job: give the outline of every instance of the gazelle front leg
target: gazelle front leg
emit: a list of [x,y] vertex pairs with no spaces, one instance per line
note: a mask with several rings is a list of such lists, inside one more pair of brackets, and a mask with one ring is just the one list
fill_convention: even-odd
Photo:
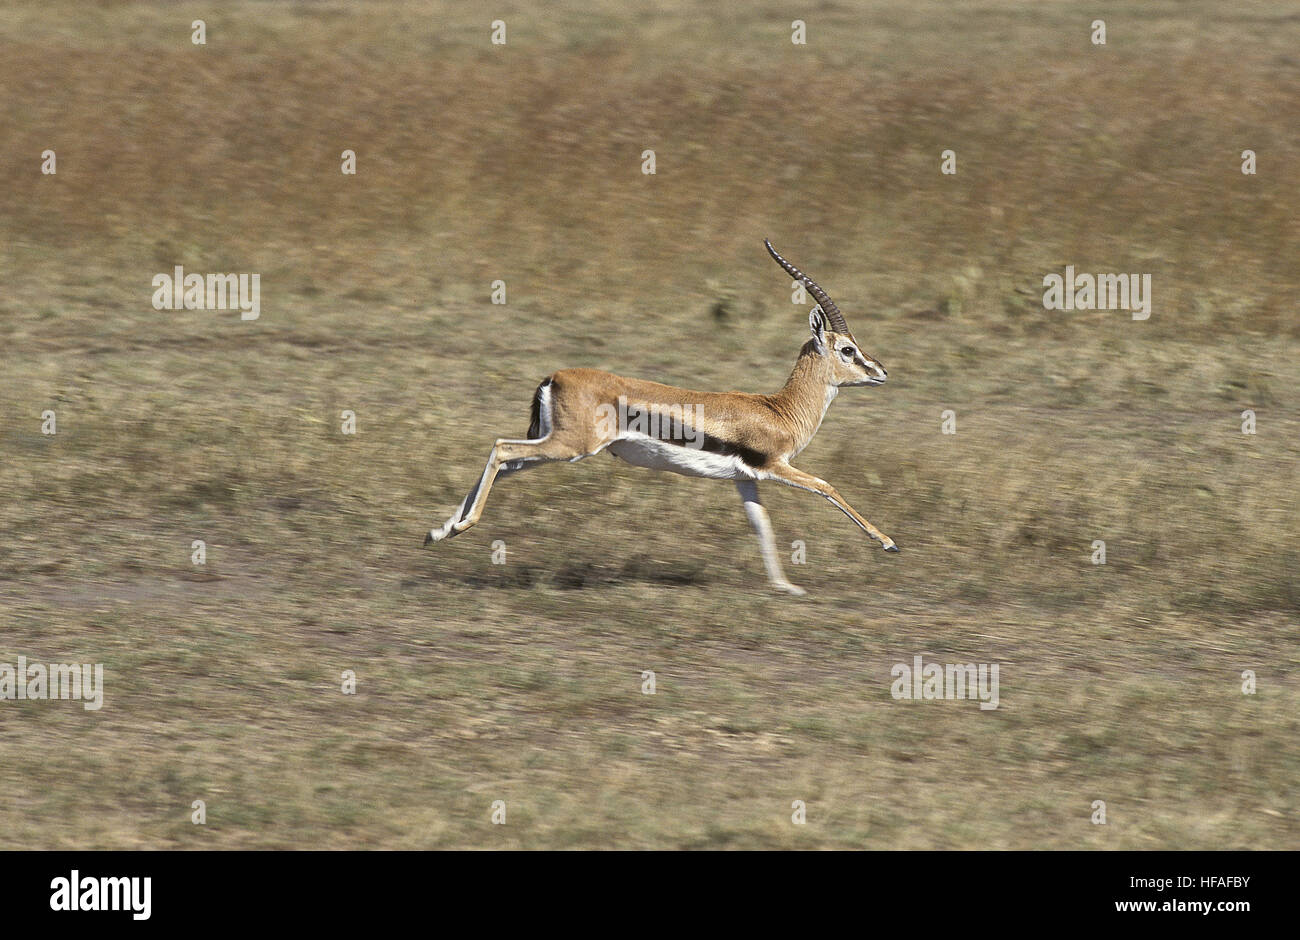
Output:
[[891,552],[901,551],[893,540],[877,529],[851,507],[829,483],[817,477],[799,470],[787,464],[779,464],[766,470],[767,477],[793,487],[806,490],[821,495],[843,512],[872,538],[881,542],[884,550]]
[[756,481],[751,480],[737,480],[736,485],[743,501],[747,516],[758,537],[764,564],[771,584],[774,589],[798,596],[806,594],[805,590],[787,581],[782,571],[768,514],[759,499]]

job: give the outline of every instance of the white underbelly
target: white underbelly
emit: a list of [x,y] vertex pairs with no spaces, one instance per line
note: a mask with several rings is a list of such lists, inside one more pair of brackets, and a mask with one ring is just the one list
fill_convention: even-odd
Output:
[[756,472],[737,457],[677,444],[663,442],[652,438],[638,436],[619,440],[609,445],[608,450],[617,457],[629,463],[654,470],[674,472],[682,475],[720,479],[756,479]]

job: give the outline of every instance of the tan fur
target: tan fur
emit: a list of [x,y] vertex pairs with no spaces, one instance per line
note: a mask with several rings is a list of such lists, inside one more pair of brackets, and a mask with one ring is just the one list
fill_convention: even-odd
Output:
[[561,437],[570,456],[594,454],[615,439],[599,435],[596,418],[599,405],[616,406],[621,395],[630,405],[667,407],[671,405],[694,404],[704,416],[701,429],[767,455],[774,461],[788,460],[805,448],[819,429],[825,409],[826,387],[848,378],[833,368],[815,350],[812,340],[806,343],[785,386],[773,395],[738,392],[715,393],[691,390],[645,380],[624,377],[605,371],[581,368],[560,370],[548,377],[553,383],[553,437]]

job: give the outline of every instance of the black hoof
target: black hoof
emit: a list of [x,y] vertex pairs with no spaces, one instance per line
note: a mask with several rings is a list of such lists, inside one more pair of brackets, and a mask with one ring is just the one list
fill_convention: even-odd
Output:
[[432,535],[431,531],[426,533],[426,535],[423,541],[423,545],[426,546],[430,544],[433,540]]
[[886,547],[884,551],[896,553],[902,551],[897,544]]

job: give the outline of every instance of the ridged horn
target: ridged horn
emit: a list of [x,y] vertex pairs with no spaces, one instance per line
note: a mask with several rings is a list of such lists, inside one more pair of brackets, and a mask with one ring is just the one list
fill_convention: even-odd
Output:
[[814,297],[826,316],[831,330],[840,333],[849,334],[849,329],[845,320],[839,309],[820,286],[779,254],[769,240],[765,238],[765,246],[772,257],[791,277],[803,283],[808,290]]

